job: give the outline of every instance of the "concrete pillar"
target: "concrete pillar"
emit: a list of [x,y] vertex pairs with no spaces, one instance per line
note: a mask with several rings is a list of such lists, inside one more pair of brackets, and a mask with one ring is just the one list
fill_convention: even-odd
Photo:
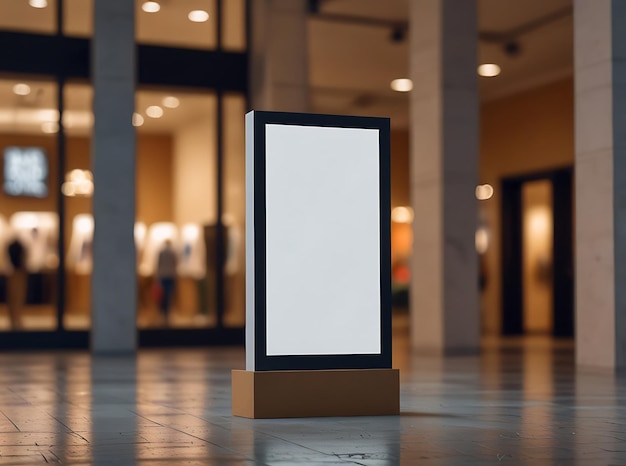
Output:
[[626,368],[626,182],[626,62],[626,2],[615,0],[574,0],[575,63],[575,152],[576,230],[576,339],[577,361],[578,365],[620,369]]
[[94,180],[93,210],[95,221],[92,286],[92,325],[91,344],[94,354],[134,352],[137,344],[136,315],[137,300],[136,293],[136,258],[133,234],[135,218],[135,131],[131,121],[134,108],[135,68],[134,3],[127,0],[94,0],[94,36],[92,42],[92,76],[94,88],[93,108],[95,117],[92,144],[92,165]]
[[308,13],[306,0],[251,0],[252,35],[250,61],[250,83],[252,102],[252,108],[256,110],[305,112],[309,110],[308,44],[307,19]]
[[411,341],[415,350],[438,353],[476,352],[479,348],[480,324],[477,257],[474,240],[477,223],[477,207],[474,193],[478,178],[479,110],[477,80],[477,21],[476,2],[465,0],[410,0],[410,76],[414,84],[410,97],[411,202],[415,212],[411,287],[410,291]]

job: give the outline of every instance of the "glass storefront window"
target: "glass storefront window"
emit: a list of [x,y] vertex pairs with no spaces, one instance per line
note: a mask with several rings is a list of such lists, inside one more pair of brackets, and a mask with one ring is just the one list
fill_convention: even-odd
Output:
[[63,19],[63,32],[65,36],[84,37],[91,37],[93,34],[93,0],[64,0]]
[[6,30],[44,34],[56,34],[56,18],[57,0],[2,0],[0,3],[0,30]]
[[245,0],[228,0],[222,2],[222,46],[225,50],[238,51],[244,51],[246,48],[246,4]]
[[58,276],[58,241],[57,186],[58,182],[57,163],[58,159],[56,134],[58,130],[57,87],[54,82],[23,77],[19,79],[0,79],[0,156],[2,160],[2,188],[0,192],[0,327],[2,331],[21,329],[26,330],[53,330],[57,327],[56,308],[56,283]]
[[85,330],[90,328],[91,317],[90,312],[90,289],[92,266],[93,221],[92,208],[93,178],[91,172],[91,139],[93,124],[92,104],[93,90],[90,84],[71,83],[65,86],[63,120],[66,137],[66,168],[62,190],[65,203],[65,288],[66,292],[65,299],[64,327],[69,330]]
[[[216,303],[215,231],[216,211],[216,96],[207,92],[192,93],[174,89],[160,91],[139,90],[136,94],[136,113],[133,121],[137,129],[137,238],[139,253],[139,299],[138,324],[140,328],[168,327],[173,328],[204,327],[216,325]],[[172,251],[163,254],[160,267],[159,258],[166,247]],[[172,254],[177,265],[172,266]]]
[[245,96],[238,94],[225,94],[223,103],[224,143],[224,212],[223,221],[225,230],[226,252],[224,271],[225,300],[224,326],[240,327],[245,325],[245,178],[245,131],[244,116],[246,112],[246,105]]
[[144,0],[136,0],[136,35],[137,43],[186,48],[213,49],[217,48],[217,27],[216,0],[186,0],[182,1]]

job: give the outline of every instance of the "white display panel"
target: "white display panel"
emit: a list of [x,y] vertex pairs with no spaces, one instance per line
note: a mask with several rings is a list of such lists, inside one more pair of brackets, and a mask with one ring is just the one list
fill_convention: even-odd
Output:
[[377,129],[346,128],[268,124],[266,128],[266,232],[266,356],[381,354],[380,250],[379,133]]

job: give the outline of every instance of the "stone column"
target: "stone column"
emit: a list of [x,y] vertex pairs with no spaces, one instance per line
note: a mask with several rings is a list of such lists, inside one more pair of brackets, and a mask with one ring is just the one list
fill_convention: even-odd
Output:
[[476,2],[469,0],[410,0],[410,76],[414,84],[410,97],[411,202],[415,212],[413,227],[414,239],[410,296],[411,340],[414,350],[437,353],[461,353],[478,351],[480,339],[480,324],[477,255],[474,242],[477,219],[475,192],[478,177],[479,109],[477,81],[477,21]]
[[626,62],[626,2],[615,0],[574,0],[575,66],[575,152],[576,230],[576,339],[577,361],[578,365],[620,369],[626,368],[626,182]]
[[256,110],[306,112],[309,110],[309,101],[307,0],[251,0],[251,8],[252,34],[250,60],[250,83],[252,102],[252,108]]
[[92,326],[91,341],[92,351],[97,354],[134,352],[137,345],[136,312],[137,303],[136,276],[136,257],[133,233],[135,218],[135,131],[132,125],[132,115],[134,110],[135,68],[134,2],[126,0],[94,0],[94,36],[92,42],[92,77],[94,89],[93,109],[95,118],[92,143],[92,166],[94,177],[93,211],[95,222],[91,300],[92,304]]

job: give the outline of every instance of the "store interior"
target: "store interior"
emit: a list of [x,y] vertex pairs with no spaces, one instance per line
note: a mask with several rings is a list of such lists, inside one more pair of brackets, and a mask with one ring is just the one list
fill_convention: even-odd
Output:
[[[137,247],[138,327],[204,327],[216,325],[216,284],[217,133],[216,96],[212,93],[169,89],[165,90],[137,90],[134,123],[137,133],[135,242]],[[58,183],[61,176],[65,222],[65,259],[66,305],[62,326],[68,330],[88,329],[90,325],[90,285],[94,228],[91,201],[94,187],[90,158],[90,138],[93,122],[91,111],[92,88],[87,84],[71,83],[65,89],[66,173],[58,173],[56,85],[47,81],[0,79],[0,148],[3,154],[3,189],[0,198],[0,263],[2,270],[0,301],[6,302],[7,278],[12,273],[7,253],[8,244],[17,237],[27,250],[28,294],[23,311],[23,328],[31,330],[51,330],[56,328],[56,283],[58,271]],[[243,115],[246,109],[245,97],[239,94],[225,94],[223,104],[224,184],[224,212],[222,220],[226,237],[224,326],[244,326],[244,296],[245,254],[243,240],[245,215]],[[159,293],[157,275],[158,256],[166,241],[171,242],[178,258],[175,298],[165,322],[158,310]],[[28,176],[42,162],[40,178],[47,191],[39,197],[26,190],[10,191],[10,179]],[[16,152],[20,167],[13,169],[7,161],[11,151]],[[0,312],[0,329],[9,330],[9,318]],[[41,157],[35,162],[23,162],[29,150]]]

